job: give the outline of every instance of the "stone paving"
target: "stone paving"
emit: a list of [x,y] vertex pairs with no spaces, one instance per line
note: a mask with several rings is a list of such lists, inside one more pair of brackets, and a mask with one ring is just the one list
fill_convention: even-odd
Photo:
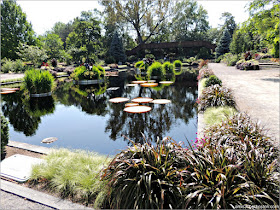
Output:
[[280,75],[279,68],[276,68],[260,70],[243,71],[239,70],[234,67],[229,67],[224,64],[211,63],[207,66],[214,71],[215,75],[221,79],[224,85],[232,90],[239,110],[245,112],[249,114],[253,120],[258,120],[263,127],[267,130],[269,136],[273,138],[275,144],[279,146],[279,85]]

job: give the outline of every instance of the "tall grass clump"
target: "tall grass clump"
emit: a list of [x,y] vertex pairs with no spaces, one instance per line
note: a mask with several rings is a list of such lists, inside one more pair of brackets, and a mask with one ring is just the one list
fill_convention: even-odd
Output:
[[25,72],[24,80],[24,84],[28,91],[32,94],[46,93],[51,91],[54,85],[54,79],[52,75],[48,71],[31,69]]
[[152,145],[149,143],[139,144],[133,143],[133,146],[123,151],[117,155],[103,172],[102,180],[108,182],[108,199],[110,207],[118,209],[122,208],[127,209],[153,209],[180,208],[182,205],[182,192],[180,187],[182,183],[181,175],[188,166],[186,163],[185,151],[182,147],[171,140],[167,139],[162,141],[157,141],[156,145]]
[[39,185],[43,188],[55,193],[59,194],[63,198],[69,198],[77,202],[81,202],[87,205],[93,205],[96,200],[98,200],[98,197],[102,196],[102,191],[104,188],[105,182],[101,182],[100,179],[99,173],[104,166],[106,166],[109,160],[104,156],[97,155],[97,154],[84,151],[77,151],[73,152],[69,150],[65,149],[60,149],[54,150],[51,153],[44,157],[45,161],[44,163],[34,166],[32,170],[32,174],[28,184],[33,185]]
[[165,70],[166,74],[174,74],[175,72],[174,68],[174,64],[169,63],[171,62],[166,62],[164,63],[163,64],[163,69]]
[[154,62],[151,66],[149,66],[147,73],[149,77],[153,76],[160,77],[165,77],[163,76],[167,73],[165,73],[165,70],[162,65],[162,64],[158,62]]
[[203,89],[202,93],[198,99],[197,100],[198,107],[198,111],[204,111],[209,107],[226,106],[230,106],[235,107],[235,103],[234,98],[231,91],[227,88],[226,87],[222,87],[216,84],[217,85],[213,85],[204,89]]
[[237,112],[237,110],[235,108],[227,106],[224,106],[220,107],[210,107],[206,109],[203,116],[205,124],[206,124],[209,126],[220,123],[225,120],[229,117],[230,117],[236,114]]
[[76,68],[71,76],[74,80],[96,80],[100,79],[101,75],[104,73],[102,69],[101,72],[98,67],[94,66],[92,66],[92,69],[88,69],[84,66],[80,66]]

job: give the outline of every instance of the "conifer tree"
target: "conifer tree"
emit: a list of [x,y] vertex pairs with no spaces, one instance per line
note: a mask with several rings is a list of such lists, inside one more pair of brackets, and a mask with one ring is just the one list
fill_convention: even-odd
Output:
[[229,29],[225,29],[219,42],[215,50],[216,52],[216,58],[217,58],[222,55],[229,52],[229,48],[231,41],[231,36],[228,30]]
[[114,34],[110,47],[109,54],[114,57],[115,61],[118,62],[124,62],[126,61],[126,57],[123,47],[122,41],[117,32],[117,30]]

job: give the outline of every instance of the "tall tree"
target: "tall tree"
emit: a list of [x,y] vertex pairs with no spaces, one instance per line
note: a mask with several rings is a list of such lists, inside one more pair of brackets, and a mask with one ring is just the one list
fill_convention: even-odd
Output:
[[172,25],[174,38],[176,41],[191,40],[201,40],[205,39],[205,37],[206,33],[209,28],[209,24],[207,20],[208,16],[207,15],[207,11],[203,9],[203,7],[198,5],[197,1],[189,0],[178,1],[177,3],[174,10],[174,16],[172,20]]
[[117,31],[115,31],[111,44],[109,54],[115,58],[116,62],[124,62],[126,61],[126,57],[123,47],[122,41]]
[[15,0],[11,0],[7,1],[1,1],[1,56],[9,58],[14,60],[18,58],[17,51],[20,44],[26,44],[33,45],[36,43],[36,39],[34,35],[31,24],[27,21],[25,12],[23,14],[21,7],[17,4]]
[[47,55],[50,57],[48,58],[53,58],[60,59],[63,49],[63,43],[59,35],[55,34],[47,34],[45,38],[43,39],[45,50],[46,48]]
[[228,29],[225,29],[221,38],[218,44],[218,45],[215,50],[216,52],[216,58],[217,58],[222,55],[229,52],[229,48],[231,41],[230,33],[229,33]]
[[224,31],[226,29],[228,30],[232,38],[232,36],[237,26],[235,22],[234,17],[231,13],[227,12],[225,12],[223,13],[222,14],[220,19],[224,21],[224,23],[222,27],[222,31]]
[[66,48],[66,39],[71,32],[73,31],[74,27],[73,21],[68,22],[67,24],[60,22],[55,23],[51,31],[47,32],[49,35],[49,33],[51,34],[55,34],[59,35],[59,36],[61,39],[62,40],[64,49]]
[[130,25],[136,33],[137,37],[137,42],[140,44],[149,41],[156,31],[161,25],[172,13],[172,9],[173,1],[171,0],[129,0],[125,1],[115,0],[114,1],[100,0],[100,2],[104,7],[104,13],[110,21],[112,25],[119,23],[124,23]]
[[87,52],[84,56],[88,59],[91,57],[96,57],[96,53],[98,49],[100,46],[99,40],[101,36],[101,33],[100,22],[94,18],[92,13],[90,12],[82,12],[81,17],[75,19],[74,21],[76,21],[73,32],[71,32],[68,36],[66,40],[66,44],[68,49],[73,48],[79,48],[77,49],[84,48],[80,51]]

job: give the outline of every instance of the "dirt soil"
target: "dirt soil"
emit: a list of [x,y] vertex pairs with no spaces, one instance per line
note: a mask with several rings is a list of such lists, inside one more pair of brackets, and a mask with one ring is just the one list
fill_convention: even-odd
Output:
[[207,65],[215,74],[218,77],[223,81],[223,85],[231,89],[235,98],[237,105],[238,110],[244,112],[248,113],[252,119],[259,122],[264,128],[267,132],[268,136],[272,137],[276,145],[279,146],[279,83],[280,79],[279,74],[279,68],[275,68],[259,70],[244,71],[236,69],[235,67],[229,67],[224,64],[211,63]]

